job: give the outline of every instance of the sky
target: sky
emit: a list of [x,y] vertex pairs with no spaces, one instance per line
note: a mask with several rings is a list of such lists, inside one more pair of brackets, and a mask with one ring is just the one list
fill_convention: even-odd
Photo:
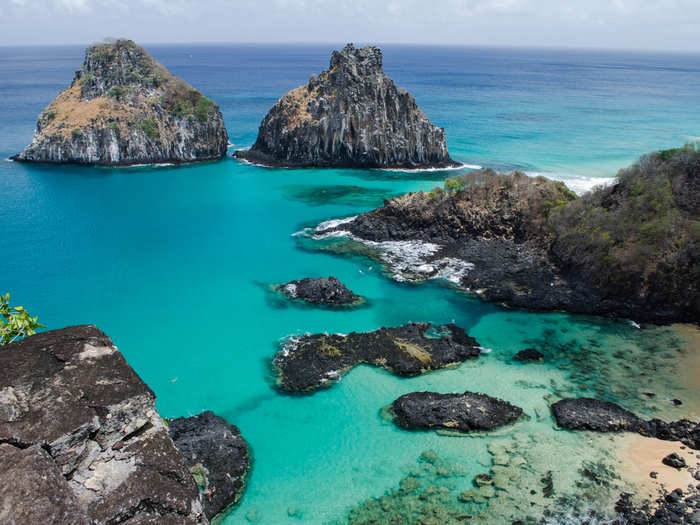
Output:
[[542,47],[586,47],[620,49],[700,51],[700,0],[0,0],[0,45],[88,44],[109,37],[130,38],[140,43],[218,42],[353,42]]

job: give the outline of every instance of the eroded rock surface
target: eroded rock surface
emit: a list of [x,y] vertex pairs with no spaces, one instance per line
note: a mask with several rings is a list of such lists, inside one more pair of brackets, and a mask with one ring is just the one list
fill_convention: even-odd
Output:
[[298,299],[313,304],[332,306],[345,306],[362,303],[362,298],[351,291],[335,277],[331,276],[327,278],[306,278],[289,282],[279,286],[278,290],[290,299]]
[[427,323],[410,323],[403,326],[381,329],[372,332],[360,333],[353,332],[347,335],[335,334],[310,334],[288,339],[273,360],[273,366],[278,374],[277,385],[284,390],[294,392],[310,391],[323,386],[328,386],[357,364],[364,363],[382,367],[399,376],[412,376],[478,357],[480,348],[476,340],[468,336],[464,330],[453,324],[435,327]]
[[178,163],[220,159],[227,154],[228,136],[219,107],[157,62],[141,47],[129,40],[118,40],[114,42],[96,44],[87,48],[84,63],[76,73],[71,86],[59,94],[40,115],[32,142],[13,160],[49,163],[73,163],[111,166],[153,163]]
[[645,420],[640,418],[633,413],[613,403],[591,398],[566,398],[555,403],[550,407],[557,423],[560,427],[571,430],[589,430],[601,432],[618,432],[622,431],[635,432],[648,437],[652,437],[668,441],[679,441],[693,449],[700,450],[700,423],[684,419],[668,422],[657,419]]
[[154,405],[155,395],[130,367],[108,337],[94,326],[76,326],[35,335],[0,348],[0,471],[4,489],[0,513],[3,523],[51,523],[63,524],[164,523],[207,524],[197,487],[181,453],[175,448]]
[[198,485],[202,494],[203,505],[206,516],[210,519],[221,512],[228,506],[237,502],[243,491],[250,462],[247,444],[241,435],[240,430],[212,412],[206,411],[196,416],[168,420],[168,431],[176,447],[184,456],[190,471]]
[[443,394],[432,392],[413,392],[397,398],[392,405],[396,423],[400,426],[409,429],[445,428],[467,432],[477,430],[491,430],[513,422],[522,414],[522,409],[505,401],[479,393],[465,392],[461,394],[453,393]]
[[329,69],[318,76],[312,76],[308,84],[288,92],[276,103],[262,121],[257,140],[250,150],[236,151],[235,156],[253,162],[271,166],[298,167],[412,168],[450,167],[457,164],[448,156],[444,130],[433,125],[417,105],[412,95],[397,86],[383,71],[381,50],[373,45],[358,49],[349,43],[342,51],[333,51]]

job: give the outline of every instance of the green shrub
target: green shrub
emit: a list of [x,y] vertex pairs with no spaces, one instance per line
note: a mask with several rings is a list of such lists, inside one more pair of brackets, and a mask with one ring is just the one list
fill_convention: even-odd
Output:
[[52,110],[50,110],[45,113],[45,117],[49,120],[53,120],[56,116],[56,112]]
[[159,137],[159,130],[157,122],[151,119],[145,119],[135,125],[137,128],[143,130],[146,135],[151,139],[155,139]]
[[124,88],[120,86],[113,86],[108,92],[108,96],[116,100],[121,100],[125,92]]
[[75,139],[80,138],[82,135],[82,130],[76,128],[72,130],[72,137]]
[[38,328],[45,328],[38,321],[38,317],[31,317],[29,313],[21,306],[13,307],[9,306],[10,294],[6,293],[4,296],[0,296],[0,345],[8,344],[28,335],[33,335]]

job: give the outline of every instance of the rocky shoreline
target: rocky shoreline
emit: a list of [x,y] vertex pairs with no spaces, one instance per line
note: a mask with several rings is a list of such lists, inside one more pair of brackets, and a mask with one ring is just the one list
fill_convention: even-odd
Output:
[[[359,253],[381,261],[395,280],[417,282],[433,279],[443,279],[485,300],[534,311],[564,311],[572,313],[609,316],[656,323],[700,321],[700,306],[695,298],[700,284],[694,276],[687,282],[683,276],[696,274],[699,237],[681,232],[692,229],[699,216],[693,204],[700,192],[693,174],[700,164],[700,153],[688,147],[644,156],[639,164],[622,171],[617,183],[579,198],[561,183],[516,172],[506,175],[484,170],[448,179],[446,190],[412,193],[386,201],[384,206],[358,216],[323,222],[306,235],[317,242],[317,249],[341,253]],[[659,189],[670,202],[667,209],[631,210],[639,187]],[[641,235],[629,241],[629,230],[654,231],[654,236]],[[638,264],[627,264],[632,256]],[[594,243],[584,251],[585,243]]]
[[[242,483],[233,491],[223,490],[215,508],[203,502],[188,461],[193,459],[191,447],[183,445],[183,451],[178,450],[168,434],[168,428],[156,410],[154,394],[130,367],[109,338],[95,326],[76,326],[34,335],[0,349],[0,460],[6,470],[0,482],[3,497],[0,506],[0,521],[14,523],[92,524],[97,523],[161,523],[206,524],[216,509],[235,502]],[[225,478],[229,471],[239,473],[239,480],[244,479],[248,466],[247,447],[239,434],[222,420],[218,422],[236,441],[236,456],[228,455],[228,462],[205,463],[210,467],[209,480]],[[176,440],[182,442],[177,429],[186,426],[190,442],[219,449],[227,436],[201,421],[204,416],[175,421]]]
[[444,130],[433,125],[419,108],[411,95],[398,87],[383,71],[381,50],[374,45],[356,49],[351,43],[339,51],[333,51],[328,70],[312,76],[307,84],[285,94],[272,108],[262,121],[256,142],[250,149],[236,151],[234,156],[252,163],[271,167],[400,168],[447,168],[459,165],[450,158],[447,150]]

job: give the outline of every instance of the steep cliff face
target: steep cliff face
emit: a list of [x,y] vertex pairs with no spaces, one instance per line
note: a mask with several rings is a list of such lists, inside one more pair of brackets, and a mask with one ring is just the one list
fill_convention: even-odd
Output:
[[287,93],[274,105],[261,124],[257,141],[250,150],[236,152],[235,156],[254,162],[272,166],[311,167],[410,168],[448,167],[456,164],[449,156],[445,142],[444,130],[433,125],[417,105],[413,96],[398,87],[383,71],[381,49],[373,46],[357,49],[349,43],[342,51],[333,51],[329,70],[322,72],[318,77],[312,76],[308,84]]
[[82,68],[77,72],[70,87],[62,92],[39,116],[33,140],[14,160],[36,162],[89,164],[110,166],[149,163],[178,163],[220,159],[226,155],[228,137],[221,113],[216,105],[182,80],[171,74],[142,48],[129,40],[119,40],[113,43],[96,44],[88,48]]
[[[167,427],[155,408],[155,395],[130,367],[108,337],[94,326],[77,326],[35,335],[0,348],[0,473],[0,493],[0,523],[108,524],[123,523],[161,523],[208,524],[198,487],[186,460],[170,439]],[[247,468],[248,454],[236,460]],[[222,504],[235,500],[231,494]]]

